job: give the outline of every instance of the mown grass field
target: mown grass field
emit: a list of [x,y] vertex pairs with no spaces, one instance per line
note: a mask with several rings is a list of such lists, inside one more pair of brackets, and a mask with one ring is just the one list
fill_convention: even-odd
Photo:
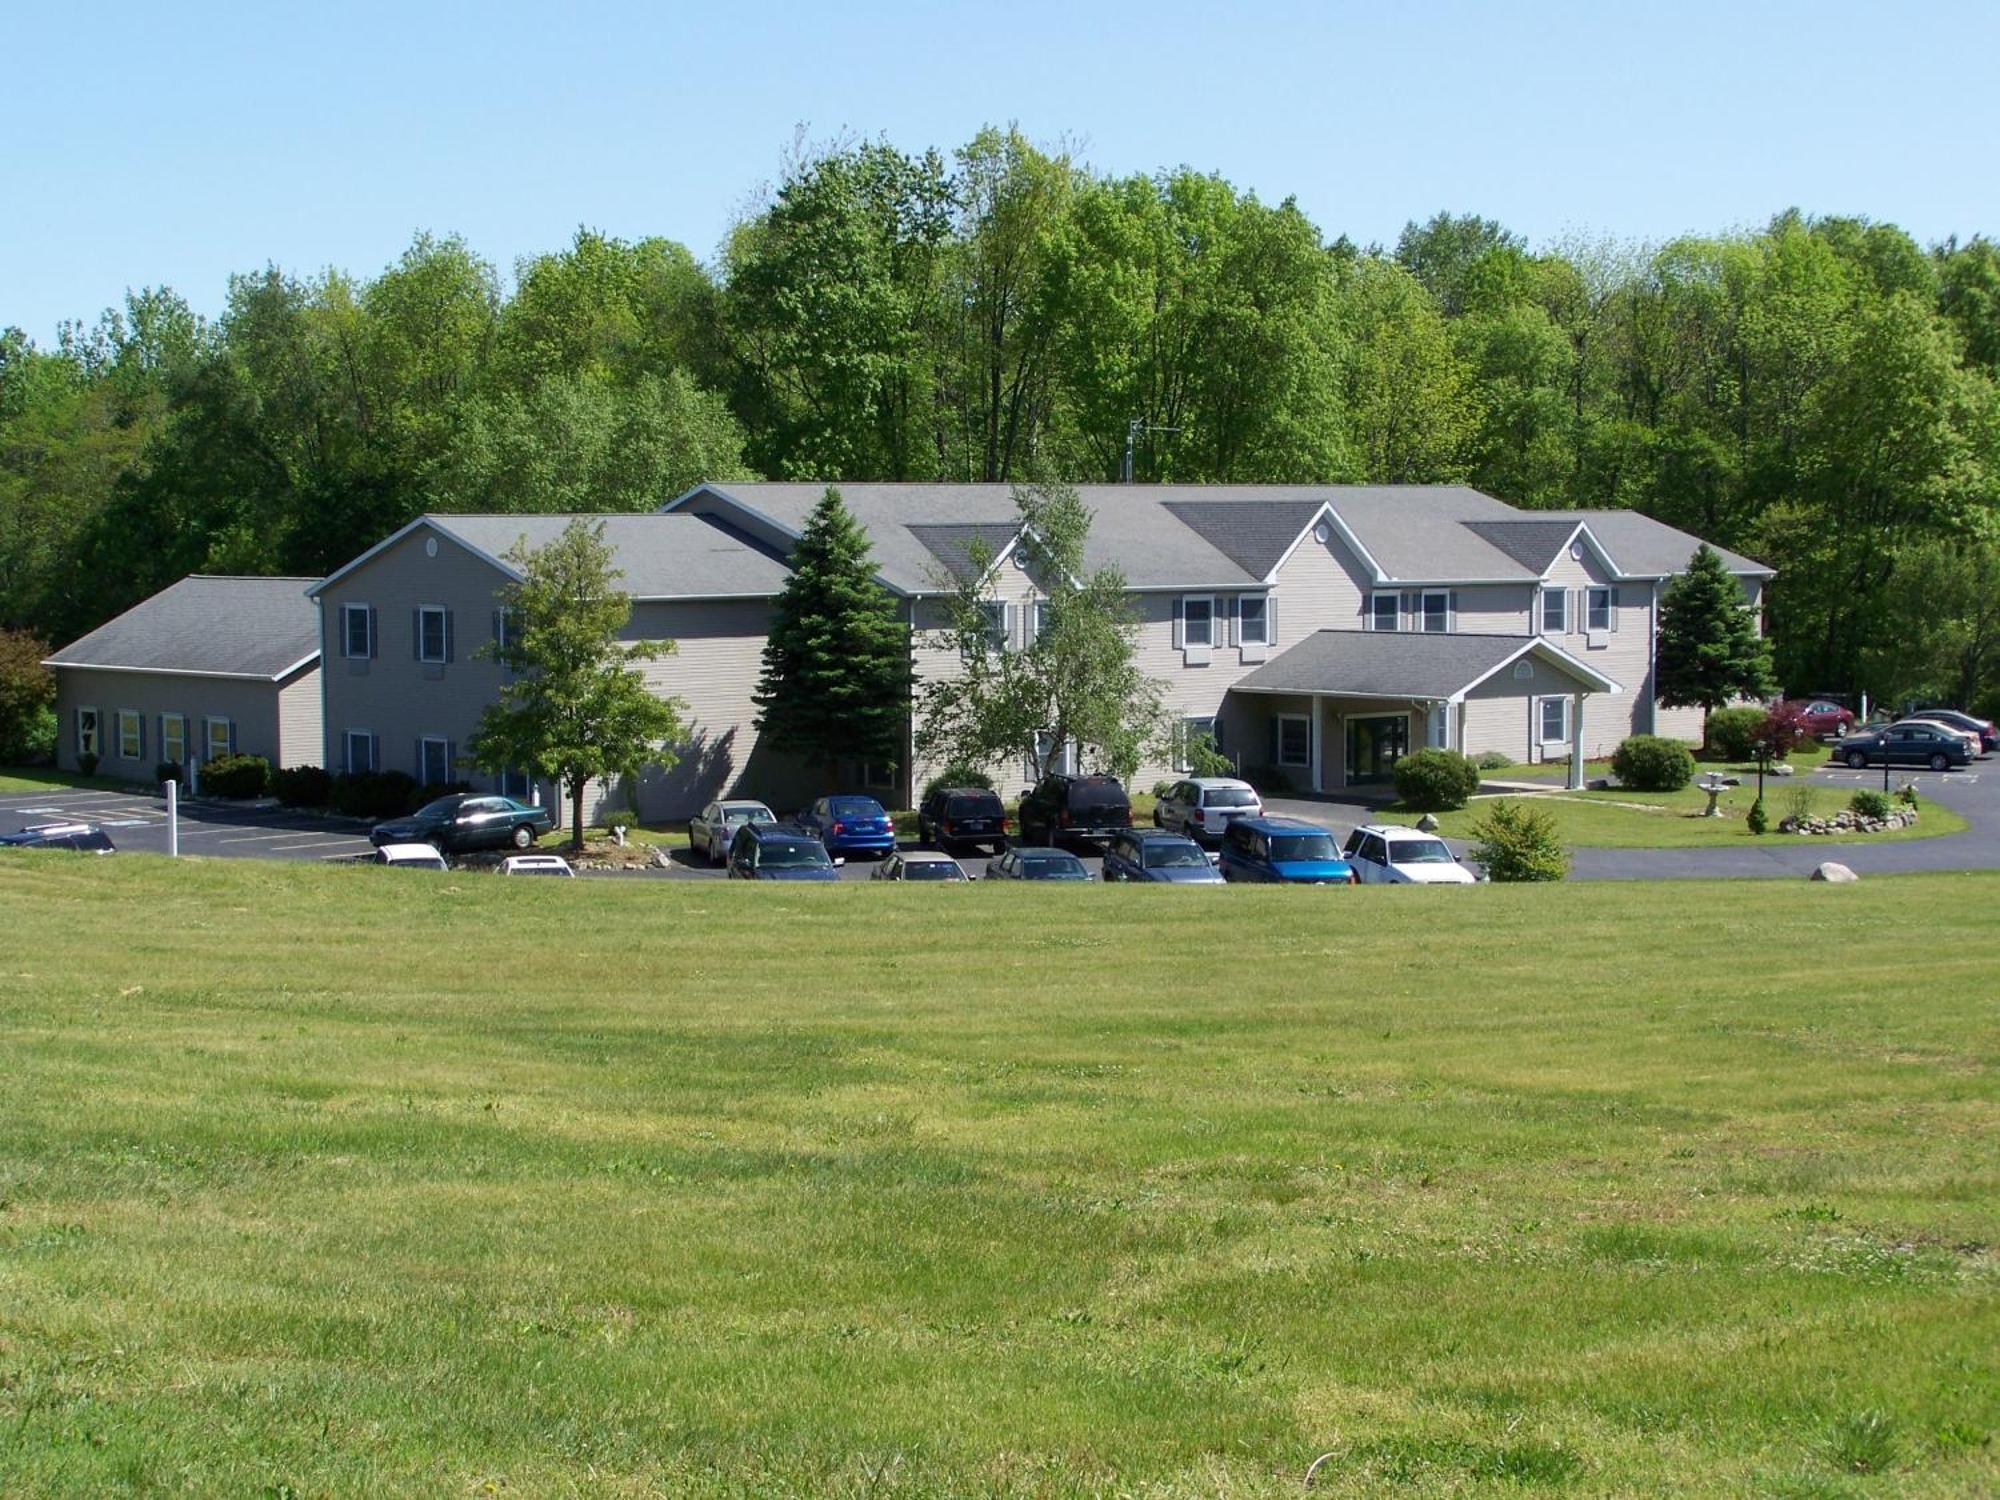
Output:
[[2000,1096],[2000,878],[1304,892],[527,882],[268,864],[29,855],[0,863],[0,1493],[1284,1496],[1322,1453],[1316,1495],[1979,1495],[2000,1489]]

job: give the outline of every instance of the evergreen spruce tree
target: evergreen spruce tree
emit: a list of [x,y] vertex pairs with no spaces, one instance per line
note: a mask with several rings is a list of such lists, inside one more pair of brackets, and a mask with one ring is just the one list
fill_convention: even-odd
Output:
[[1708,715],[1740,698],[1767,699],[1775,690],[1770,643],[1759,635],[1739,581],[1726,570],[1719,556],[1705,544],[1694,553],[1687,571],[1667,586],[1661,604],[1657,681],[1658,699],[1671,707],[1699,706],[1704,710],[1703,745],[1708,745]]
[[891,596],[875,581],[868,540],[834,487],[829,487],[809,518],[790,559],[792,573],[778,599],[754,699],[758,707],[757,725],[766,743],[825,766],[832,784],[843,758],[902,765],[912,683],[909,637]]

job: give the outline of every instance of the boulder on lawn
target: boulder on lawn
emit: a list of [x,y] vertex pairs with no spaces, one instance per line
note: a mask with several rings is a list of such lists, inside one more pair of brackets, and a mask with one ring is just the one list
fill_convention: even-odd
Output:
[[1420,817],[1415,825],[1418,830],[1427,833],[1435,833],[1440,827],[1438,819],[1432,814],[1427,812]]
[[1769,774],[1773,776],[1788,777],[1795,774],[1795,767],[1788,763],[1780,761],[1773,764],[1769,767]]
[[1828,883],[1857,883],[1860,877],[1849,867],[1837,862],[1827,861],[1819,864],[1810,875],[1809,880]]

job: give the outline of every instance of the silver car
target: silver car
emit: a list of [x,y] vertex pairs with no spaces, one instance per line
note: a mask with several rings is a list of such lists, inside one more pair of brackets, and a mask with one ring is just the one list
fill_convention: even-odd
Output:
[[1262,816],[1264,810],[1258,793],[1246,782],[1232,778],[1202,777],[1177,781],[1157,803],[1153,817],[1156,826],[1201,840],[1218,841],[1232,822]]
[[779,820],[767,805],[752,799],[709,802],[689,823],[690,852],[703,856],[712,867],[725,864],[732,839],[739,828],[749,824],[776,824]]

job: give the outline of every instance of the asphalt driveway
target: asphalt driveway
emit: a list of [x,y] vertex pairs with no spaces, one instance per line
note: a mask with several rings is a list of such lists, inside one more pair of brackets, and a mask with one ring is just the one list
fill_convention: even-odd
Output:
[[[283,808],[212,804],[195,801],[180,804],[179,846],[182,854],[303,860],[350,859],[370,851],[366,823]],[[77,790],[53,788],[43,791],[0,796],[0,831],[55,821],[90,821],[104,826],[119,850],[163,854],[168,850],[166,805],[163,796],[145,791]]]

